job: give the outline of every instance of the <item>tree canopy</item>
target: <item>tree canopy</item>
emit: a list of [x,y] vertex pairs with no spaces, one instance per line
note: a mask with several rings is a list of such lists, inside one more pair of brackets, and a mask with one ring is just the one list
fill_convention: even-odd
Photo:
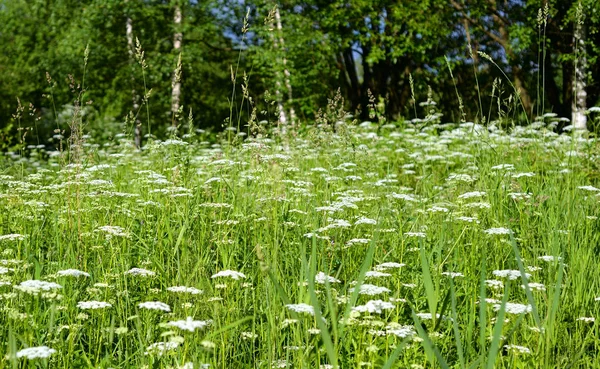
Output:
[[[254,109],[258,119],[277,120],[282,110],[292,111],[303,122],[314,120],[339,88],[346,110],[364,120],[375,105],[388,121],[425,115],[418,102],[434,98],[447,121],[480,120],[509,112],[526,120],[549,111],[570,118],[578,78],[585,88],[585,105],[594,106],[600,100],[600,32],[600,2],[592,0],[570,1],[548,0],[437,0],[414,1],[356,0],[254,1],[206,0],[0,0],[0,112],[0,128],[16,127],[19,109],[33,117],[18,124],[31,125],[41,137],[51,136],[53,130],[68,130],[68,120],[78,103],[88,125],[105,135],[133,130],[125,125],[127,115],[142,123],[144,133],[164,135],[174,119],[183,120],[192,112],[196,127],[220,129],[228,119],[246,122]],[[175,32],[182,32],[180,114],[173,118],[171,107],[173,77],[179,56],[173,45]],[[520,103],[505,111],[499,101],[510,97]],[[126,29],[128,23],[137,42],[133,51]],[[182,24],[173,21],[176,7],[182,11]],[[142,68],[139,56],[142,51],[146,68]]]

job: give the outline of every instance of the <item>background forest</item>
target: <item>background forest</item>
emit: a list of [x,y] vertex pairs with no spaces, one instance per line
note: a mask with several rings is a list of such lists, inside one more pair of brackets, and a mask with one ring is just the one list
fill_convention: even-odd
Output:
[[[132,131],[137,121],[138,137],[150,133],[163,137],[169,127],[187,119],[191,108],[196,127],[221,129],[229,118],[245,125],[254,109],[258,120],[304,122],[318,120],[319,112],[339,90],[346,109],[360,119],[368,119],[370,105],[388,120],[410,119],[427,114],[419,103],[433,98],[446,121],[483,120],[508,114],[525,120],[548,111],[568,118],[598,103],[600,96],[600,2],[593,0],[572,1],[512,0],[429,0],[423,1],[347,0],[343,1],[181,0],[0,0],[0,127],[4,144],[28,130],[27,141],[44,141],[58,131],[68,131],[68,122],[74,114],[82,114],[88,130],[107,136]],[[520,103],[512,96],[520,90]]]

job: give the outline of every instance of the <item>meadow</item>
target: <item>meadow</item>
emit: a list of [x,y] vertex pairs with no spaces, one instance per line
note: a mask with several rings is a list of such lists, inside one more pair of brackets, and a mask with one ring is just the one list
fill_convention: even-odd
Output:
[[265,129],[261,134],[239,135],[232,129],[217,137],[192,130],[165,140],[148,141],[142,151],[135,150],[131,136],[122,135],[101,144],[86,136],[68,150],[47,151],[41,145],[5,155],[0,168],[0,368],[593,368],[599,368],[600,268],[599,173],[600,146],[595,136],[556,128],[562,120],[548,113],[525,127],[503,122],[443,124],[434,118],[381,125],[346,120],[281,132]]

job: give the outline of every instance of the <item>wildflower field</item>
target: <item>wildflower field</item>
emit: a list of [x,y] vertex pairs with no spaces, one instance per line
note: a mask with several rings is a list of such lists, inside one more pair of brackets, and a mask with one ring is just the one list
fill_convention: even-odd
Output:
[[598,193],[600,146],[594,137],[571,132],[556,134],[557,119],[547,114],[526,127],[408,122],[378,126],[370,122],[307,127],[298,132],[231,139],[191,135],[149,143],[139,152],[127,137],[96,145],[91,138],[81,144],[78,155],[35,148],[4,156],[0,174],[0,362],[2,368],[558,368],[599,368],[600,274],[598,263],[600,231]]

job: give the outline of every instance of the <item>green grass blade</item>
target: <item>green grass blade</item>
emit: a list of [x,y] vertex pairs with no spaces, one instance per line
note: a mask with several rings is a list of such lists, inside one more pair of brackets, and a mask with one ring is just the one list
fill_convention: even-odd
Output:
[[411,313],[419,337],[423,340],[422,343],[426,353],[432,365],[435,365],[434,357],[443,369],[449,369],[450,367],[437,348],[431,341],[429,337],[425,331],[422,327],[419,319],[413,309]]
[[494,369],[497,356],[498,352],[500,348],[500,344],[502,340],[502,331],[504,323],[505,309],[509,294],[509,284],[507,284],[505,288],[504,295],[501,304],[500,309],[496,318],[496,322],[493,329],[492,338],[487,358],[487,362],[486,369]]

